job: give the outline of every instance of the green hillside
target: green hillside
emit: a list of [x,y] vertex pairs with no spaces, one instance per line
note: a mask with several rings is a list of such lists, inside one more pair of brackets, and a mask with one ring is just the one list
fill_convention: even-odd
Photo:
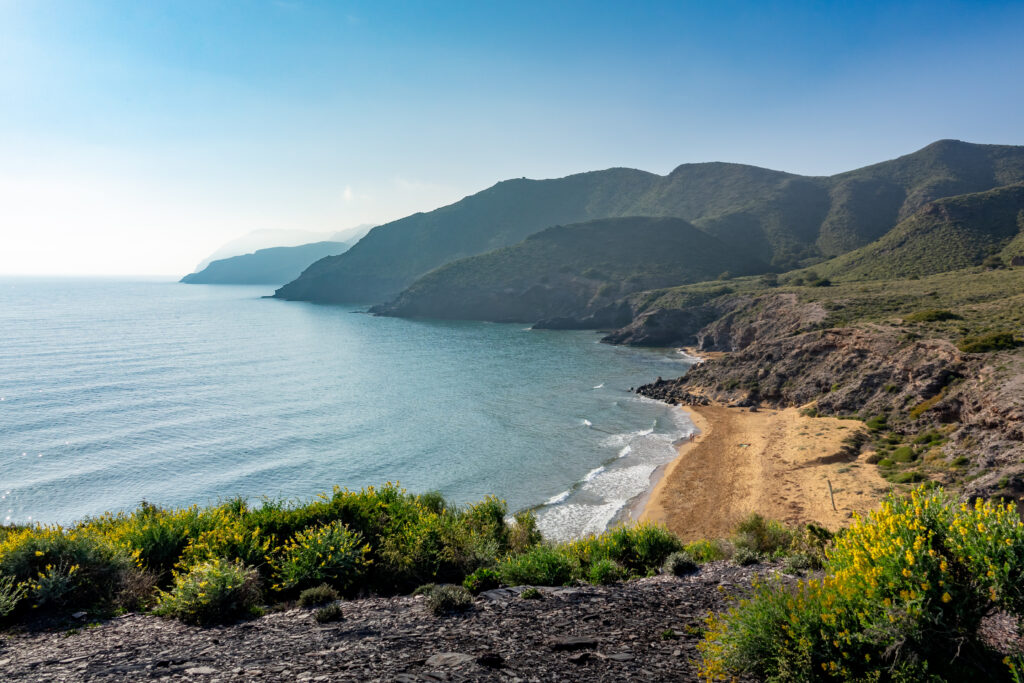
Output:
[[533,235],[519,244],[451,263],[421,278],[390,305],[378,307],[375,312],[402,316],[532,322],[545,318],[581,314],[605,306],[630,292],[711,279],[726,271],[741,275],[766,270],[766,264],[733,251],[720,241],[678,218],[628,217],[553,227]]
[[325,241],[291,247],[277,247],[258,250],[252,253],[216,260],[212,262],[199,272],[189,274],[182,278],[181,282],[191,284],[258,284],[281,285],[297,278],[306,267],[324,257],[343,253],[350,246],[344,242]]
[[670,216],[685,219],[730,246],[782,269],[812,264],[873,242],[929,201],[946,196],[982,191],[1024,180],[1024,148],[940,141],[909,155],[831,177],[806,177],[739,164],[714,163],[682,165],[667,176],[620,168],[581,174],[553,180],[509,180],[433,212],[416,214],[376,228],[347,253],[317,262],[295,281],[278,290],[276,297],[327,302],[380,302],[391,298],[429,271],[452,261],[508,246],[550,226],[605,218],[631,216]]
[[277,291],[279,298],[331,302],[379,302],[392,298],[421,275],[451,261],[517,243],[532,234],[550,226],[626,214],[633,201],[660,179],[657,175],[630,169],[611,169],[570,176],[555,180],[509,179],[453,204],[427,213],[419,213],[375,228],[346,254],[318,262],[298,279]]
[[986,258],[995,255],[1006,261],[1024,251],[1024,186],[1019,184],[986,191],[941,199],[928,203],[875,242],[814,267],[817,273],[834,280],[889,279],[934,274],[982,264]]

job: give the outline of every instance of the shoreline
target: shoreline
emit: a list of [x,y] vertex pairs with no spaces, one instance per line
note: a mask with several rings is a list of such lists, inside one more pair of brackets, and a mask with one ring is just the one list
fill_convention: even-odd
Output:
[[651,503],[662,497],[666,479],[674,470],[687,453],[697,447],[701,439],[711,431],[711,424],[691,406],[676,406],[686,414],[695,427],[692,439],[683,439],[675,443],[676,455],[668,462],[658,466],[651,474],[648,487],[640,494],[630,499],[616,515],[608,526],[611,528],[621,523],[631,521],[636,522],[651,521],[648,516],[648,508],[657,508],[657,503]]
[[[862,456],[845,456],[843,440],[863,426],[861,422],[834,418],[813,418],[801,414],[797,408],[750,410],[719,405],[678,407],[686,412],[699,431],[692,440],[677,445],[677,456],[652,474],[649,490],[627,503],[618,521],[661,522],[686,542],[700,539],[728,537],[737,523],[753,512],[789,524],[813,522],[833,530],[849,524],[854,512],[866,512],[873,508],[890,487],[874,467],[862,462]],[[836,506],[833,510],[827,484],[832,483]]]

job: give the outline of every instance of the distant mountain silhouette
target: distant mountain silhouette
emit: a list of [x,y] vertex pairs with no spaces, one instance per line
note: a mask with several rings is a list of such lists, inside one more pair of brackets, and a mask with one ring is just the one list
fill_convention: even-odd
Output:
[[324,257],[343,253],[350,245],[345,242],[324,241],[298,246],[261,249],[251,253],[213,261],[202,270],[182,277],[181,282],[191,284],[256,284],[279,285],[295,279],[312,263]]

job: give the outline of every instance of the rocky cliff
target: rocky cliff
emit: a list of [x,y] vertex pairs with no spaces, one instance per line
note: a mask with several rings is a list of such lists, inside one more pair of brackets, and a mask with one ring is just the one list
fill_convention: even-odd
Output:
[[[826,328],[827,312],[820,304],[802,303],[785,294],[755,297],[737,297],[715,303],[721,315],[691,334],[699,349],[731,351],[723,357],[704,362],[679,379],[659,381],[639,388],[639,394],[677,404],[698,404],[710,400],[733,405],[805,406],[810,413],[873,420],[874,437],[868,448],[877,448],[882,465],[901,448],[890,472],[894,481],[919,481],[925,478],[949,485],[962,485],[967,495],[1024,495],[1024,353],[1021,349],[992,353],[965,353],[943,338],[918,338],[899,325],[871,324]],[[704,307],[683,321],[682,329],[691,330],[699,317],[711,313]],[[682,320],[689,312],[677,311],[671,314]]]

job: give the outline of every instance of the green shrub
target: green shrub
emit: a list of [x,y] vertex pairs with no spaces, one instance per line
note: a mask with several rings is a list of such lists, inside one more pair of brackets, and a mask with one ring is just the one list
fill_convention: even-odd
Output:
[[945,439],[942,435],[935,431],[926,431],[919,434],[914,438],[913,442],[918,445],[925,444],[939,444],[945,442]]
[[304,590],[300,593],[298,603],[301,606],[305,607],[321,605],[339,600],[341,596],[334,588],[326,584],[321,585]]
[[756,513],[749,516],[738,524],[735,529],[733,542],[738,550],[749,550],[756,554],[770,555],[785,551],[793,544],[794,532],[776,521],[767,519]]
[[733,562],[740,566],[747,566],[759,563],[762,560],[760,554],[749,548],[743,547],[737,549],[733,556]]
[[699,564],[725,559],[730,555],[724,543],[720,541],[706,540],[698,540],[685,545],[683,550]]
[[593,536],[564,544],[558,547],[573,558],[585,569],[592,564],[604,559],[609,559],[624,568],[628,575],[641,576],[658,571],[670,553],[682,550],[682,543],[662,525],[643,523],[632,526],[621,526],[597,536]]
[[906,472],[892,473],[885,476],[887,480],[893,483],[901,484],[922,482],[927,480],[927,476],[920,472],[914,471],[908,471]]
[[418,496],[418,502],[423,508],[435,514],[442,514],[447,508],[447,503],[442,494],[438,491],[430,491]]
[[947,310],[939,309],[930,309],[912,313],[903,318],[907,322],[923,323],[926,322],[938,322],[952,320],[963,320],[962,316]]
[[543,594],[536,588],[532,587],[528,587],[520,593],[520,598],[527,600],[538,600],[543,599]]
[[317,623],[329,623],[339,621],[343,619],[343,610],[340,604],[333,603],[317,609],[314,613],[314,618]]
[[791,555],[787,557],[784,566],[787,572],[798,574],[814,568],[814,562],[811,556],[806,553],[800,552]]
[[1003,331],[977,336],[969,336],[960,340],[957,345],[962,352],[969,353],[979,353],[1003,350],[1016,348],[1018,343],[1013,332]]
[[1003,609],[1015,616],[1024,615],[1024,527],[1013,505],[1000,506],[980,501],[972,508],[958,504],[940,490],[915,490],[909,497],[889,496],[879,509],[836,538],[828,552],[825,579],[800,582],[795,588],[773,583],[757,585],[753,596],[712,619],[701,647],[703,675],[710,680],[745,674],[772,680],[913,680],[937,675],[942,680],[984,679],[991,663],[978,631],[982,617],[993,609]]
[[541,543],[543,539],[537,524],[536,516],[531,511],[522,511],[514,515],[514,523],[509,532],[508,549],[515,552],[522,552]]
[[970,462],[969,458],[965,456],[961,455],[954,458],[953,459],[950,464],[954,467],[962,467],[967,466]]
[[676,576],[682,576],[694,573],[699,570],[699,565],[689,553],[685,551],[680,551],[674,552],[667,557],[663,566],[663,573],[670,574]]
[[131,514],[108,515],[88,521],[83,525],[83,531],[96,531],[127,551],[136,554],[142,567],[155,573],[161,581],[169,579],[172,571],[179,562],[184,549],[205,531],[212,529],[217,523],[217,517],[194,506],[178,510],[168,510],[144,502]]
[[370,547],[364,543],[362,534],[350,530],[346,524],[337,521],[318,527],[302,530],[286,543],[275,568],[279,583],[274,587],[279,590],[293,589],[320,583],[326,583],[342,590],[347,589],[357,581],[366,569]]
[[116,593],[124,575],[135,567],[131,556],[104,537],[79,530],[51,527],[27,527],[7,535],[0,545],[0,575],[10,577],[17,584],[25,584],[27,591],[24,598],[39,606],[87,606],[112,598]]
[[26,584],[17,582],[13,576],[5,576],[0,576],[0,618],[6,617],[16,608],[20,600],[24,597],[27,592],[27,588]]
[[888,457],[885,457],[877,461],[878,468],[887,469],[895,467],[895,461]]
[[489,568],[480,568],[475,571],[464,579],[463,585],[471,594],[475,595],[481,592],[497,588],[501,585],[501,581],[500,576],[496,570]]
[[915,460],[917,456],[912,448],[908,446],[903,446],[894,450],[890,456],[890,457],[894,462],[907,463]]
[[886,415],[877,415],[867,420],[865,424],[870,430],[875,432],[883,430],[888,426],[887,417]]
[[215,559],[203,562],[192,567],[187,571],[175,575],[173,585],[169,592],[160,592],[156,613],[190,623],[202,625],[227,622],[257,613],[261,598],[258,571],[237,561]]
[[436,586],[427,594],[427,605],[436,616],[454,612],[466,611],[472,607],[473,597],[463,586],[449,585]]
[[537,546],[522,554],[508,557],[498,565],[497,570],[503,583],[510,586],[527,585],[559,586],[570,584],[580,571],[580,563],[565,552],[548,546]]
[[597,585],[609,585],[620,581],[628,575],[622,566],[610,559],[604,558],[592,563],[587,574],[587,578],[590,583]]
[[217,525],[210,529],[202,531],[192,538],[182,552],[179,566],[186,568],[202,561],[218,558],[240,561],[244,564],[260,569],[266,567],[268,576],[267,558],[273,553],[273,539],[265,534],[259,527],[249,528],[245,519],[228,517],[219,519]]

